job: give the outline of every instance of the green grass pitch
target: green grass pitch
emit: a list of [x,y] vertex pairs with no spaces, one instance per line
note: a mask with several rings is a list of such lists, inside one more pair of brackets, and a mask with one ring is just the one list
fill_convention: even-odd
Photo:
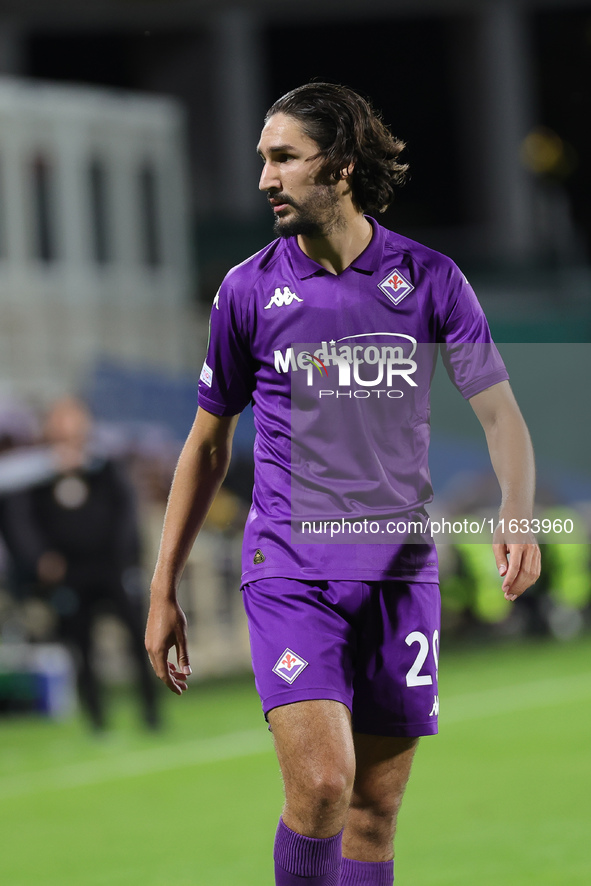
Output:
[[[193,687],[184,698],[166,697],[167,729],[159,735],[143,735],[136,726],[130,702],[121,697],[115,709],[113,731],[100,740],[89,736],[79,718],[61,724],[27,719],[0,720],[0,883],[10,886],[119,886],[272,886],[271,854],[274,831],[281,804],[281,783],[251,678]],[[583,886],[591,882],[591,853],[588,836],[591,804],[591,640],[587,637],[569,644],[541,643],[442,651],[440,736],[422,740],[401,814],[397,836],[396,883],[402,886],[530,886]]]

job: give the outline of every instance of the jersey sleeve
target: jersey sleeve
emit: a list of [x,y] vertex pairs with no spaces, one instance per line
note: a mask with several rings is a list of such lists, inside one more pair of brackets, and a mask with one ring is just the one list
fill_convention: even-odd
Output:
[[228,416],[240,413],[251,400],[254,384],[253,363],[247,343],[247,333],[244,314],[227,277],[216,296],[211,311],[207,352],[201,373],[198,390],[198,404],[205,410],[219,416]]
[[472,288],[465,277],[456,265],[452,263],[447,284],[448,299],[446,303],[447,313],[443,320],[440,332],[441,352],[443,361],[450,379],[466,400],[495,384],[510,378],[497,348],[493,341],[485,314]]

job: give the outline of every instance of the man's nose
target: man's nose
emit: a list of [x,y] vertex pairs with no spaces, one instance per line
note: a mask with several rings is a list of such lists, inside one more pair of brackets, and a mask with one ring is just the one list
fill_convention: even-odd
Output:
[[266,191],[273,189],[280,189],[281,185],[279,178],[275,169],[270,164],[266,163],[263,168],[259,182],[259,190]]

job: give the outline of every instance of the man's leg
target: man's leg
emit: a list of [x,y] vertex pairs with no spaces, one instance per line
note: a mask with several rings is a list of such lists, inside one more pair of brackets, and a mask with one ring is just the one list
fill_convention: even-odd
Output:
[[409,776],[418,739],[367,735],[355,733],[353,737],[356,757],[356,773],[347,821],[343,837],[343,861],[339,886],[391,886],[394,878],[393,867],[393,843],[398,812]]
[[345,705],[332,700],[312,700],[276,707],[268,713],[284,783],[285,804],[275,840],[275,873],[277,886],[338,886],[341,861],[341,834],[347,817],[355,773],[355,757],[350,714]]
[[61,616],[59,623],[59,635],[72,649],[75,655],[77,670],[77,679],[78,689],[81,705],[89,717],[93,729],[100,732],[106,728],[106,722],[103,695],[94,660],[92,631],[94,615],[92,605],[86,598],[84,592],[76,593],[77,608],[71,615]]

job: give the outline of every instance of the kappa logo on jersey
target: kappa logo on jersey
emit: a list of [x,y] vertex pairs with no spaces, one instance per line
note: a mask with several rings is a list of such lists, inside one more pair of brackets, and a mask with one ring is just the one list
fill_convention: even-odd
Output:
[[438,695],[435,695],[434,698],[433,705],[431,710],[429,716],[438,716],[439,712],[439,700]]
[[274,305],[278,307],[289,305],[295,300],[302,303],[303,299],[290,290],[288,286],[284,286],[282,291],[280,288],[276,288],[274,293],[269,302],[263,309],[269,309]]
[[308,662],[296,654],[287,647],[275,665],[272,670],[280,677],[289,684],[293,683],[298,676],[307,667]]
[[414,290],[414,286],[403,276],[399,270],[395,268],[378,285],[382,292],[397,306],[410,292]]

